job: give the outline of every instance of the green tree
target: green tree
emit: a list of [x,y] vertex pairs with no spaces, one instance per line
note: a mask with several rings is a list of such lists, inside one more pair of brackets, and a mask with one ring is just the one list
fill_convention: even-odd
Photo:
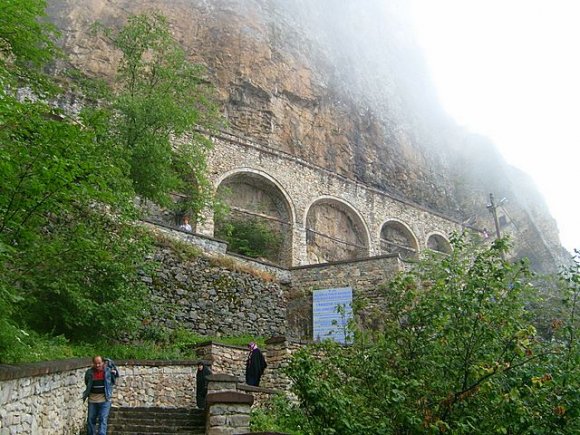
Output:
[[118,31],[97,26],[123,55],[117,72],[110,111],[110,126],[111,140],[124,146],[134,190],[142,198],[165,206],[172,205],[170,193],[183,194],[188,200],[180,205],[182,211],[196,216],[200,210],[211,202],[210,188],[206,178],[206,152],[212,143],[199,129],[210,131],[220,125],[222,119],[213,96],[213,88],[204,76],[204,68],[189,62],[185,52],[172,36],[166,18],[158,14],[131,16],[126,25]]
[[[357,306],[357,324],[352,325],[354,343],[347,347],[329,341],[303,349],[296,354],[288,369],[303,418],[303,432],[321,434],[390,434],[442,432],[459,433],[571,433],[578,429],[579,387],[575,308],[570,308],[568,317],[563,319],[558,340],[547,342],[537,336],[527,305],[535,291],[529,284],[530,275],[524,262],[510,263],[502,259],[508,245],[505,240],[496,241],[489,249],[474,248],[461,237],[456,237],[452,255],[434,257],[422,262],[413,270],[398,276],[381,290],[383,304],[373,309],[369,305]],[[569,273],[567,284],[570,302],[577,299],[579,273],[577,269]]]
[[[132,204],[134,194],[130,180],[124,174],[128,166],[115,147],[98,141],[97,133],[102,132],[102,119],[94,116],[74,120],[48,101],[63,92],[57,85],[57,79],[42,73],[57,51],[53,42],[54,29],[40,20],[46,4],[41,1],[7,1],[0,4],[0,84],[0,176],[2,183],[0,198],[0,356],[2,360],[17,349],[27,352],[35,331],[41,334],[62,334],[73,339],[117,336],[120,328],[132,328],[143,302],[142,287],[136,278],[143,264],[147,241],[131,222],[135,216]],[[18,95],[22,89],[29,89],[27,98]]]
[[39,70],[61,52],[54,43],[54,38],[57,34],[56,28],[45,19],[46,2],[42,0],[3,0],[0,4],[0,75],[2,79],[2,86],[1,93],[6,92],[8,85],[12,86],[17,85],[34,87],[45,92],[50,88],[50,82]]

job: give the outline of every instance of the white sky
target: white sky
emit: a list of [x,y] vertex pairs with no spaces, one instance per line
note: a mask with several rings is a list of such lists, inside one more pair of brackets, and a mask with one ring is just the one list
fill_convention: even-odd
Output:
[[523,170],[533,178],[558,223],[562,243],[569,250],[580,247],[580,195],[577,177],[580,153],[580,0],[410,0],[418,40],[423,50],[442,104],[448,113],[473,132],[480,133],[491,138],[509,163]]

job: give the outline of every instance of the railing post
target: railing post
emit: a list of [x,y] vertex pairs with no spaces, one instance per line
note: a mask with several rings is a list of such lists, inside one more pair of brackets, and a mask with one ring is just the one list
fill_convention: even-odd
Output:
[[252,395],[237,391],[238,378],[234,376],[223,374],[208,375],[207,415],[206,424],[206,435],[231,435],[249,432],[251,407],[254,401],[254,399]]

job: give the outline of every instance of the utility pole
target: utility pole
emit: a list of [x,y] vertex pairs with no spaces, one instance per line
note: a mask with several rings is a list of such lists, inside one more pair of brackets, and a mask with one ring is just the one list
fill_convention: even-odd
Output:
[[490,193],[490,202],[487,206],[488,209],[492,215],[494,219],[494,221],[496,232],[496,239],[497,239],[501,238],[500,229],[497,214],[497,207],[494,201],[494,197],[493,193]]

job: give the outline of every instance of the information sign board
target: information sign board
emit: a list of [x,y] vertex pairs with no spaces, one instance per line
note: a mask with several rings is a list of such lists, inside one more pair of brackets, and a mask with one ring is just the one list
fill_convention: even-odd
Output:
[[345,330],[347,324],[352,317],[352,287],[317,290],[313,291],[313,339],[318,341],[326,339],[331,339],[341,343],[346,343]]

